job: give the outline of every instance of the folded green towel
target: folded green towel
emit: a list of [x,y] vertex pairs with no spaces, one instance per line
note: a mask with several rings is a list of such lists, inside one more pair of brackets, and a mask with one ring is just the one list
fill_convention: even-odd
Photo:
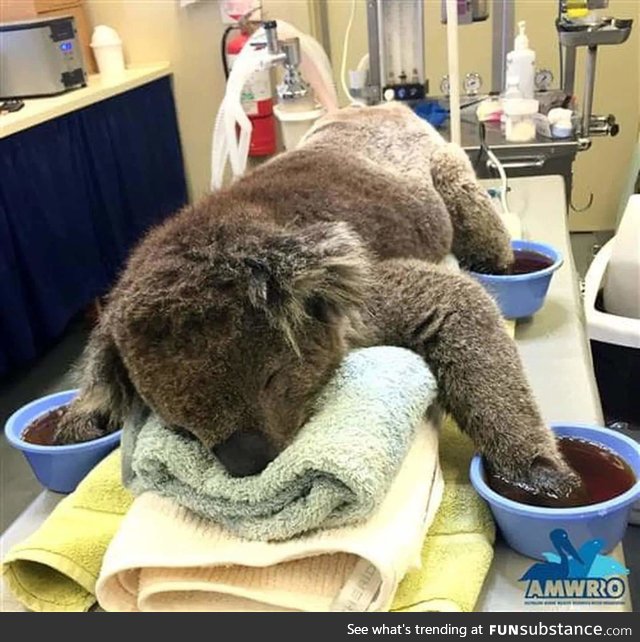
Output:
[[[335,527],[363,520],[371,514],[384,497],[408,450],[414,431],[437,393],[435,380],[421,358],[408,350],[392,347],[375,347],[353,351],[346,357],[320,398],[317,411],[303,428],[293,443],[258,475],[242,478],[231,477],[214,456],[198,442],[163,426],[155,417],[150,417],[139,430],[126,424],[123,445],[126,455],[124,478],[135,493],[154,490],[208,519],[221,524],[237,535],[252,540],[282,540],[319,528]],[[133,471],[125,470],[129,462]]]
[[441,432],[439,449],[441,467],[445,483],[443,498],[434,522],[430,528],[421,553],[422,568],[407,574],[398,588],[391,611],[444,611],[448,612],[473,611],[492,561],[494,552],[495,527],[489,508],[472,487],[468,475],[469,466],[474,449],[470,439],[462,434],[453,420],[447,417]]

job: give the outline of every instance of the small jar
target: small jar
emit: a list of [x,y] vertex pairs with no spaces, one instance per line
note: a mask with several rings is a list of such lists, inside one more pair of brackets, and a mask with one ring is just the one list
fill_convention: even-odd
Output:
[[573,111],[568,109],[558,108],[554,108],[549,111],[548,116],[549,123],[551,127],[551,133],[554,138],[567,138],[573,135]]
[[515,98],[503,100],[503,107],[505,118],[505,130],[506,140],[510,142],[530,142],[536,139],[536,115],[539,109],[539,101],[531,99],[522,99]]

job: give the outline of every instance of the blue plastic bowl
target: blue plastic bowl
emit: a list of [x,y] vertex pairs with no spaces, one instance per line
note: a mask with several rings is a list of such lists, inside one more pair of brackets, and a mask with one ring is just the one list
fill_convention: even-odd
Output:
[[496,301],[504,317],[508,319],[515,319],[532,316],[542,307],[554,272],[562,266],[563,259],[560,253],[551,246],[543,243],[521,240],[514,240],[511,247],[515,250],[527,250],[539,253],[553,260],[553,264],[547,268],[533,273],[517,275],[493,275],[470,272],[473,277],[479,281]]
[[42,397],[24,406],[11,415],[5,426],[5,434],[9,443],[24,454],[39,482],[47,488],[55,492],[66,493],[72,492],[91,469],[111,451],[119,445],[122,430],[115,432],[91,441],[69,445],[49,446],[33,444],[24,441],[21,436],[28,425],[37,418],[56,408],[70,403],[77,394],[77,390],[69,390]]
[[630,465],[636,476],[636,483],[628,491],[608,501],[584,507],[559,509],[531,506],[508,499],[495,492],[487,485],[481,456],[477,455],[471,460],[470,479],[475,489],[488,503],[501,532],[509,546],[519,553],[537,559],[544,559],[542,554],[550,550],[549,535],[552,530],[559,528],[566,531],[570,539],[577,547],[589,540],[597,538],[605,542],[604,552],[610,552],[623,538],[633,503],[640,498],[640,444],[620,433],[607,428],[581,425],[552,425],[555,435],[579,438],[604,446],[617,454]]

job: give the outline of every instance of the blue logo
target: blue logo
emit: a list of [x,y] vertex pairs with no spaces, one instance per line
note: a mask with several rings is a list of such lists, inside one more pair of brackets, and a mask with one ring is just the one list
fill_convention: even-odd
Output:
[[600,604],[621,602],[626,590],[625,577],[630,571],[611,556],[600,554],[605,545],[604,541],[597,539],[587,540],[577,551],[570,540],[566,530],[556,529],[550,533],[549,538],[556,552],[542,553],[546,561],[533,564],[518,581],[527,582],[525,593],[525,603],[554,604],[576,601],[583,603]]

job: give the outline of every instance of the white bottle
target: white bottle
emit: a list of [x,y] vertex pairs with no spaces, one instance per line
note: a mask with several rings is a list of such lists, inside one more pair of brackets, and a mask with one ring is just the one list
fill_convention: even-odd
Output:
[[519,77],[511,73],[507,73],[506,84],[506,88],[503,96],[503,100],[518,99],[524,98],[520,89],[520,84]]
[[528,99],[534,99],[535,83],[535,71],[536,55],[534,51],[529,48],[529,41],[525,31],[526,24],[525,21],[518,22],[519,32],[515,39],[514,50],[508,53],[507,58],[507,69],[506,73],[507,77],[513,76],[518,77],[519,84],[519,88],[523,98]]

